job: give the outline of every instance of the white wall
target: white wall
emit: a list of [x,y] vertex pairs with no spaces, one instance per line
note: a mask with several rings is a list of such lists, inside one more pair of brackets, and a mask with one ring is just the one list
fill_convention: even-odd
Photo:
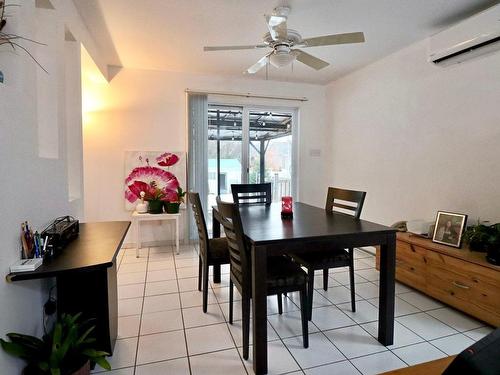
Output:
[[[5,77],[5,83],[0,85],[0,270],[2,278],[9,273],[9,266],[20,258],[20,223],[28,219],[35,229],[42,229],[54,218],[65,214],[80,215],[82,204],[81,198],[69,202],[67,149],[69,138],[81,136],[81,119],[73,114],[81,112],[80,91],[65,90],[65,82],[79,83],[79,69],[64,69],[68,65],[79,65],[79,48],[64,41],[64,25],[68,26],[80,40],[89,40],[84,27],[71,7],[71,1],[53,1],[56,10],[35,9],[35,1],[22,1],[20,7],[9,8],[10,17],[4,31],[43,41],[49,45],[52,57],[45,67],[51,73],[43,78],[50,83],[50,96],[42,96],[37,85],[37,75],[44,74],[23,52],[12,53],[7,46],[0,47],[0,67]],[[47,298],[47,288],[54,280],[36,280],[12,283],[0,282],[0,336],[4,337],[7,332],[20,332],[28,334],[42,334],[42,306]],[[55,105],[48,136],[42,138],[38,111],[39,105]],[[15,359],[0,351],[0,374],[17,374],[21,372],[22,362]],[[41,47],[37,48],[27,42],[22,44],[40,57],[47,52]],[[81,154],[81,143],[73,142],[71,147]],[[58,151],[44,157],[50,149]],[[51,23],[43,25],[42,19]]]
[[[201,90],[247,92],[258,94],[307,97],[309,101],[301,103],[297,102],[276,102],[277,105],[300,106],[299,160],[300,180],[299,192],[301,201],[323,206],[324,195],[326,190],[325,170],[329,169],[327,126],[325,115],[325,87],[321,86],[201,75],[169,72],[123,69],[110,83],[102,85],[102,96],[106,108],[89,114],[89,123],[84,125],[84,152],[85,216],[87,221],[128,219],[130,215],[124,208],[123,190],[124,170],[124,150],[160,150],[187,151],[186,110],[186,88]],[[151,224],[158,229],[145,229],[144,241],[161,240],[166,239],[168,231],[156,224]],[[321,149],[322,157],[309,157],[309,149]],[[254,104],[263,104],[270,101],[253,100]],[[128,237],[125,242],[134,242],[135,238]],[[225,97],[226,102],[239,101]]]
[[425,39],[328,85],[328,115],[332,145],[330,183],[338,186],[367,190],[363,217],[388,224],[398,220],[421,218],[433,221],[437,210],[447,210],[469,214],[472,221],[478,219],[500,220],[500,104],[500,52],[446,68],[437,67],[426,61],[427,47]]

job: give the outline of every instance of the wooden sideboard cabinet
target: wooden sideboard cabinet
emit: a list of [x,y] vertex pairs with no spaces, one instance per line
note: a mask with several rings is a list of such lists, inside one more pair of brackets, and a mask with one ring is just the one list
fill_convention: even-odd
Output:
[[[396,249],[396,280],[414,288],[432,297],[496,327],[500,327],[500,267],[489,263],[485,259],[485,253],[472,252],[465,246],[459,249],[435,243],[430,240],[408,233],[398,232],[397,236]],[[380,251],[377,247],[376,266],[379,270]]]

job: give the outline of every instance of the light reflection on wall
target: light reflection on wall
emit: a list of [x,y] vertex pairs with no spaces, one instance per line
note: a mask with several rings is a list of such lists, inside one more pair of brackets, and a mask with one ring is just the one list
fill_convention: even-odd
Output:
[[83,45],[81,45],[81,76],[82,98],[82,122],[85,129],[93,122],[93,113],[101,111],[105,109],[108,103],[107,93],[109,84]]

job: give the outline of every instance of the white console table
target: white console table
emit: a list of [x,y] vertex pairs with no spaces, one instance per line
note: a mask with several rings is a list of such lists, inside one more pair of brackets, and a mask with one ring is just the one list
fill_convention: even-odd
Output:
[[135,210],[132,215],[132,221],[135,225],[136,231],[136,257],[139,258],[139,249],[141,248],[141,244],[140,223],[143,221],[175,221],[175,239],[176,253],[179,254],[179,223],[180,213],[176,214],[169,214],[165,213],[161,214],[137,213]]

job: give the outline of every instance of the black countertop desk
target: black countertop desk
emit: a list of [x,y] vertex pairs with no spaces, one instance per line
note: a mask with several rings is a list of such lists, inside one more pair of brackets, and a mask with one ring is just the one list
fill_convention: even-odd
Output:
[[55,277],[57,285],[57,300],[58,314],[83,312],[84,318],[95,318],[96,334],[100,349],[112,353],[117,334],[117,299],[116,256],[122,244],[131,222],[111,222],[81,223],[79,227],[79,236],[68,245],[60,255],[49,262],[45,263],[33,272],[11,273],[5,278],[10,282]]
[[[253,340],[253,367],[256,374],[267,374],[267,302],[266,283],[267,257],[337,247],[381,246],[381,260],[380,269],[378,341],[387,346],[393,344],[395,284],[395,246],[396,234],[394,229],[378,224],[353,218],[344,214],[328,212],[323,209],[300,203],[294,203],[292,220],[281,220],[281,203],[274,203],[268,206],[260,205],[240,206],[240,212],[245,235],[251,246],[252,270]],[[220,236],[219,215],[215,206],[213,212],[213,237]]]

